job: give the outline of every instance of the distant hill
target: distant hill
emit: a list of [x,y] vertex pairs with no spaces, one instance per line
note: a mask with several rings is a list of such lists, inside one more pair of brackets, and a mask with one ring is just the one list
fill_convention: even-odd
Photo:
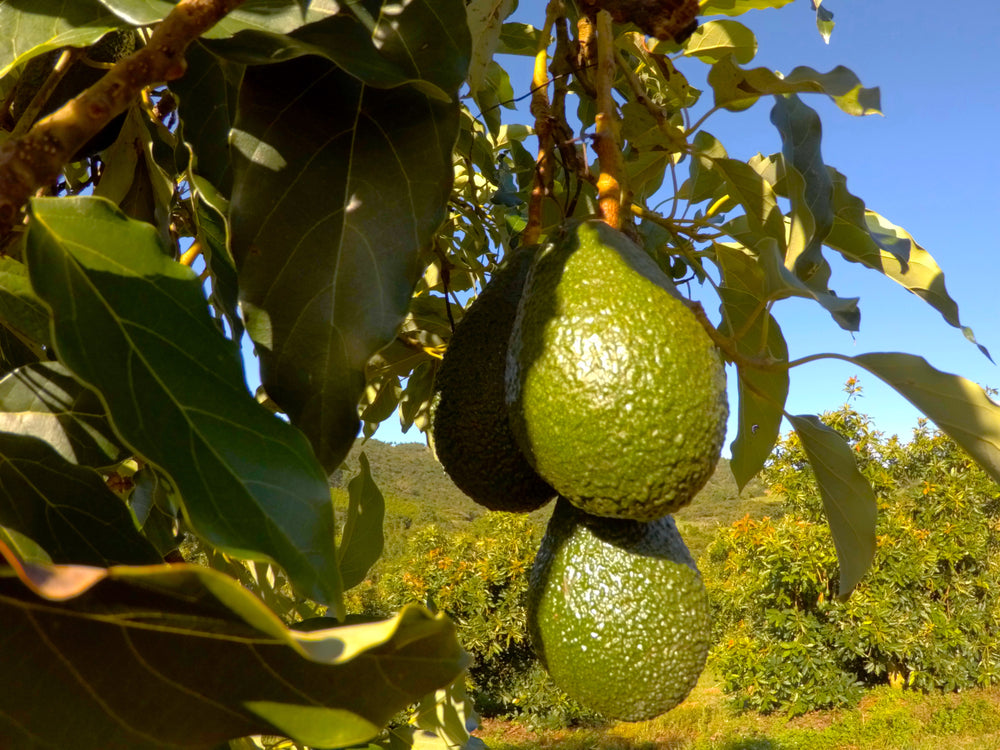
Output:
[[[347,469],[336,472],[331,478],[331,486],[346,488],[347,482],[358,472],[360,454],[363,450],[369,461],[373,477],[386,499],[388,512],[406,516],[404,527],[414,523],[436,522],[461,524],[469,522],[489,511],[476,504],[454,485],[426,445],[414,443],[390,444],[373,439],[365,442],[358,440],[345,461]],[[773,514],[778,510],[774,501],[763,493],[763,487],[754,481],[740,494],[726,459],[721,459],[713,477],[691,504],[676,514],[676,520],[693,554],[700,555],[719,526],[727,526],[748,514],[755,518]],[[533,514],[540,529],[546,523],[552,507],[552,503]]]

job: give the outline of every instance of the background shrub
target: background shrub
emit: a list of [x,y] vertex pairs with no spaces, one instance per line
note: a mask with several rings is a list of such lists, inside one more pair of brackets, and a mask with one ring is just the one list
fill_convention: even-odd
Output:
[[[770,493],[784,499],[779,517],[753,521],[747,518],[720,532],[701,562],[716,612],[718,636],[710,661],[742,705],[766,712],[779,708],[793,713],[854,703],[866,686],[885,683],[905,688],[953,690],[1000,680],[1000,655],[995,633],[1000,632],[1000,489],[950,439],[921,422],[908,444],[873,430],[869,420],[848,404],[823,418],[850,441],[861,469],[879,494],[877,549],[873,566],[847,602],[837,601],[837,561],[816,484],[794,432],[781,439],[762,476]],[[850,380],[847,391],[853,396],[861,389]]]
[[577,704],[556,687],[536,659],[528,638],[525,620],[528,576],[541,539],[537,522],[527,515],[490,512],[458,530],[435,524],[412,528],[399,554],[381,562],[369,579],[349,593],[348,608],[357,613],[384,616],[411,601],[425,602],[446,613],[456,622],[461,643],[473,656],[468,687],[479,712],[487,716],[518,716],[537,726],[559,726],[596,720],[596,715]]

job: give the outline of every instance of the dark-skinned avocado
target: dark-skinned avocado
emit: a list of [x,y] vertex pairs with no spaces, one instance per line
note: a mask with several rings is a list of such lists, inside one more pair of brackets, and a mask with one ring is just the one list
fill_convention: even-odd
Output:
[[[63,76],[35,118],[36,121],[60,108],[67,102],[98,81],[108,71],[100,65],[114,63],[136,50],[136,31],[129,29],[111,31],[86,50],[83,57],[75,61]],[[11,100],[9,116],[12,123],[16,123],[48,78],[63,50],[57,49],[32,58],[26,63]],[[92,156],[109,147],[116,140],[127,115],[122,112],[75,153],[72,160],[76,161]]]
[[504,396],[504,370],[507,359],[507,344],[527,272],[535,252],[534,246],[515,250],[497,269],[490,281],[456,326],[435,379],[431,410],[433,445],[438,459],[455,484],[472,499],[491,510],[526,512],[539,507],[555,497],[555,491],[537,475],[525,458],[511,433]]

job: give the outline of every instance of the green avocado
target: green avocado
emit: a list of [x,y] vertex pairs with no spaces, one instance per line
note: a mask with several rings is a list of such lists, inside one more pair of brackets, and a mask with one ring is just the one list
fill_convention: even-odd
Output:
[[487,285],[456,326],[435,379],[431,410],[432,439],[437,458],[456,485],[476,502],[492,510],[523,512],[534,510],[553,498],[556,492],[536,474],[520,450],[511,432],[504,397],[505,386],[504,377],[508,341],[518,303],[535,247],[515,251],[500,265]]
[[671,515],[649,523],[588,516],[560,497],[541,545],[529,579],[527,622],[534,649],[557,685],[580,703],[608,717],[625,721],[641,721],[660,715],[682,702],[696,683],[704,667],[710,643],[711,621],[707,591]]
[[[111,31],[86,50],[84,58],[76,60],[60,80],[35,118],[35,122],[58,109],[102,78],[108,70],[95,64],[113,64],[136,50],[136,34],[133,29]],[[57,49],[32,58],[26,63],[11,99],[10,110],[11,120],[16,123],[36,94],[46,82],[61,54],[63,49]],[[74,161],[94,155],[110,146],[118,136],[126,117],[124,113],[117,116],[73,156]]]
[[538,254],[529,274],[509,343],[506,396],[513,433],[536,473],[582,510],[595,515],[647,521],[672,513],[689,503],[710,477],[721,453],[728,413],[725,370],[720,354],[695,316],[674,290],[673,284],[649,256],[623,234],[598,221],[587,221],[570,228],[562,239]]

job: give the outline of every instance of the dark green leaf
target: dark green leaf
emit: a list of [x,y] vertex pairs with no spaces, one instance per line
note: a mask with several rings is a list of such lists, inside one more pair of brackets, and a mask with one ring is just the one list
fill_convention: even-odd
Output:
[[503,24],[497,49],[497,54],[511,54],[529,56],[534,56],[537,52],[539,39],[542,31],[528,24],[509,22]]
[[1000,405],[990,398],[980,386],[962,377],[936,370],[921,357],[902,353],[871,353],[849,358],[887,383],[936,423],[938,427],[973,457],[996,481],[1000,484]]
[[[948,295],[943,272],[929,252],[916,242],[909,233],[866,207],[863,201],[848,191],[845,176],[831,168],[835,214],[834,224],[824,243],[850,261],[859,263],[882,273],[918,296],[938,311],[949,324],[960,329],[967,338],[976,343],[972,330],[961,325],[957,303]],[[979,346],[986,356],[990,356],[984,347]]]
[[44,358],[43,353],[39,351],[37,347],[27,343],[19,336],[4,325],[0,325],[0,376],[8,373],[19,367],[36,362]]
[[719,173],[712,168],[715,160],[727,158],[727,153],[721,142],[709,133],[702,130],[695,135],[692,144],[695,150],[691,157],[689,166],[690,174],[689,179],[681,189],[681,196],[693,203],[698,203],[713,197],[722,186],[723,182]]
[[[232,11],[203,36],[207,38],[226,38],[242,32],[255,31],[276,34],[287,34],[304,25],[321,20],[339,12],[342,5],[334,0],[310,0],[307,4],[300,0],[247,0],[242,6]],[[150,26],[161,20],[173,10],[176,0],[96,0],[125,22],[137,26]]]
[[632,149],[625,155],[624,164],[629,188],[633,194],[633,198],[637,200],[646,200],[659,189],[663,181],[666,169],[671,160],[671,153],[665,150],[646,150]]
[[179,513],[180,500],[173,492],[170,482],[153,466],[145,465],[133,475],[134,486],[130,501],[130,506],[144,537],[163,555],[178,548],[179,542],[176,526]]
[[248,331],[258,347],[266,391],[308,436],[327,471],[334,471],[350,448],[358,430],[357,406],[365,383],[364,367],[371,355],[393,339],[407,309],[418,274],[418,255],[442,221],[452,177],[451,148],[458,129],[457,107],[433,100],[408,87],[386,90],[368,88],[318,57],[247,70],[234,140],[235,184],[231,208],[233,247],[239,266],[243,308]]
[[194,272],[167,257],[152,226],[128,219],[103,198],[40,198],[31,203],[26,253],[34,289],[52,309],[55,347],[60,359],[102,396],[116,431],[134,451],[162,469],[176,485],[194,529],[213,545],[241,556],[267,556],[285,568],[293,582],[310,597],[338,608],[341,597],[335,556],[333,512],[325,478],[301,433],[272,416],[246,390],[238,345],[224,338],[208,313],[201,286]]
[[714,63],[731,54],[737,63],[746,64],[757,54],[757,40],[752,31],[739,22],[727,20],[705,22],[694,32],[684,46],[684,55],[696,57],[708,63]]
[[240,340],[244,329],[238,306],[239,290],[235,262],[229,250],[230,229],[227,216],[228,203],[209,181],[196,175],[190,175],[191,191],[196,201],[194,217],[196,228],[196,238],[201,244],[206,265],[212,276],[210,300],[229,325],[231,339]]
[[122,501],[108,489],[99,475],[92,470],[69,463],[42,439],[0,432],[0,524],[28,536],[48,553],[54,561],[103,566],[115,564],[145,564],[162,562],[160,555],[138,532],[132,517]]
[[839,595],[844,598],[854,589],[867,570],[874,555],[876,544],[875,536],[877,507],[875,495],[869,483],[859,471],[850,446],[840,434],[824,424],[816,416],[788,416],[801,441],[817,480],[840,565]]
[[746,163],[728,158],[717,158],[712,161],[715,172],[721,177],[728,195],[743,207],[750,227],[761,236],[773,238],[779,245],[784,246],[785,236],[784,219],[778,206],[776,196],[771,185]]
[[843,111],[853,115],[880,114],[880,96],[878,88],[864,88],[855,74],[844,66],[839,66],[824,74],[805,66],[796,67],[791,73],[783,77],[766,68],[743,69],[737,66],[730,57],[726,57],[713,65],[708,75],[708,81],[714,91],[715,105],[733,111],[739,111],[749,108],[758,101],[761,96],[794,93],[822,93],[830,97]]
[[12,563],[18,568],[0,567],[0,620],[5,624],[0,653],[5,672],[0,694],[5,720],[0,722],[0,746],[7,748],[45,748],[157,750],[212,750],[228,739],[253,734],[282,735],[315,747],[342,747],[372,739],[396,711],[454,680],[467,662],[448,619],[411,604],[391,620],[340,627],[314,625],[308,633],[287,629],[263,604],[233,580],[211,569],[185,565],[101,569]]
[[822,126],[818,114],[793,94],[776,97],[770,118],[781,136],[783,160],[787,171],[795,170],[796,179],[788,181],[791,204],[792,225],[786,255],[786,265],[791,267],[800,278],[808,282],[817,266],[822,263],[822,242],[831,229],[834,218],[832,203],[832,182],[822,158],[821,149]]
[[0,257],[0,323],[41,345],[48,345],[50,340],[49,329],[49,313],[31,288],[26,265],[10,257]]
[[[763,301],[766,297],[766,283],[759,265],[751,255],[738,249],[716,244],[716,254],[723,277],[723,286],[719,288],[723,322],[720,331],[729,336],[741,335],[735,341],[739,353],[748,358],[776,364],[786,363],[788,359],[787,346],[778,324],[766,309]],[[739,419],[737,435],[730,447],[732,456],[730,468],[741,490],[760,471],[777,441],[788,391],[789,378],[787,369],[760,369],[738,362]]]
[[782,256],[775,242],[769,239],[757,244],[761,266],[766,280],[769,297],[775,299],[797,296],[814,299],[822,305],[839,325],[846,330],[857,331],[860,325],[860,312],[858,308],[859,298],[841,298],[827,288],[830,270],[825,260],[821,260],[818,272],[814,272],[809,281],[803,281],[785,266]]
[[0,28],[5,32],[0,34],[0,77],[4,76],[15,67],[40,54],[65,46],[85,47],[93,44],[105,34],[121,25],[119,20],[93,0],[30,0],[19,2],[6,1],[0,3]]
[[387,3],[376,18],[370,17],[362,4],[348,4],[347,9],[316,22],[305,25],[287,35],[249,31],[230,39],[210,44],[212,50],[231,59],[248,64],[269,64],[307,55],[323,56],[366,85],[382,88],[411,84],[429,97],[443,101],[451,101],[468,73],[471,41],[467,24],[452,22],[466,14],[465,5],[459,0],[415,0],[402,5]]
[[823,0],[812,0],[816,13],[816,22],[817,28],[824,41],[828,44],[836,23],[833,20],[834,14],[826,8],[823,8],[821,4]]
[[226,61],[209,52],[203,44],[195,41],[186,52],[187,70],[184,76],[170,83],[170,89],[177,97],[178,112],[181,122],[177,134],[190,150],[193,157],[192,171],[214,185],[225,195],[230,193],[232,178],[228,141],[229,133],[235,118],[237,94],[243,66]]
[[346,590],[363,581],[369,570],[381,555],[384,542],[383,533],[384,499],[371,474],[368,459],[363,451],[359,456],[359,474],[348,482],[349,505],[340,546],[338,550],[341,574]]
[[503,125],[500,109],[502,107],[512,110],[516,108],[513,89],[508,72],[494,61],[486,68],[484,85],[474,93],[474,98],[480,110],[479,116],[486,125],[491,135],[498,137]]
[[91,467],[107,467],[119,462],[128,455],[108,423],[104,408],[95,392],[81,385],[63,365],[53,362],[45,362],[20,367],[0,380],[0,431],[33,436],[45,441],[68,462]]

